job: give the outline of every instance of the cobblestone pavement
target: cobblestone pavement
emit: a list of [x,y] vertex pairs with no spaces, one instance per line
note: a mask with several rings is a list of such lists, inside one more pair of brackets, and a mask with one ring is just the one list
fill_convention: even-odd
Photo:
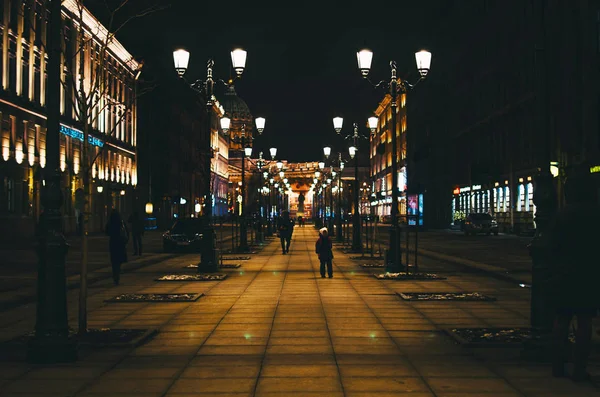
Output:
[[[88,306],[89,327],[138,328],[158,328],[158,334],[144,345],[133,348],[82,349],[76,363],[44,366],[28,364],[17,355],[0,362],[0,396],[164,396],[266,396],[333,396],[362,397],[371,396],[456,397],[569,396],[578,397],[600,395],[600,389],[592,383],[574,383],[567,379],[552,379],[549,364],[520,360],[521,348],[468,348],[455,342],[444,330],[459,327],[520,327],[529,324],[529,290],[479,273],[466,273],[429,258],[420,259],[421,270],[441,273],[448,278],[436,282],[379,280],[372,276],[376,269],[365,270],[347,255],[335,250],[334,279],[320,278],[314,247],[317,233],[311,226],[295,230],[289,255],[282,255],[275,240],[236,270],[223,270],[229,276],[223,281],[197,282],[156,282],[157,276],[169,273],[184,273],[186,265],[198,259],[191,255],[182,255],[123,274],[122,285],[115,287],[107,279],[91,285]],[[32,330],[35,322],[35,307],[30,305],[3,312],[0,318],[0,340],[7,341]],[[498,298],[492,302],[412,302],[399,299],[397,292],[478,292]],[[204,293],[198,301],[181,303],[104,303],[108,299],[123,293]],[[77,289],[68,292],[70,321],[76,327]],[[600,375],[599,357],[595,352],[590,370],[594,376]]]

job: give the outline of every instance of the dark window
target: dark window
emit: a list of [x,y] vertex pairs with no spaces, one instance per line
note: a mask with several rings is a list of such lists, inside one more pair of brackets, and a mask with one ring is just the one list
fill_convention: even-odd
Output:
[[21,11],[21,6],[22,2],[18,0],[14,0],[9,3],[11,4],[10,5],[9,26],[12,31],[16,33],[17,31],[17,24],[19,15]]
[[1,182],[0,187],[0,212],[14,212],[14,183],[13,179],[8,177],[4,177]]

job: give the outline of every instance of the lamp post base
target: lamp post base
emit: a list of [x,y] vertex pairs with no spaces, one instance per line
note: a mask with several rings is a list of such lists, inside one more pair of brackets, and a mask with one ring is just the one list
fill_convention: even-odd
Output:
[[393,273],[398,273],[404,271],[404,267],[401,262],[401,258],[400,237],[399,227],[395,226],[391,226],[389,229],[389,234],[390,238],[389,243],[389,247],[386,253],[385,264],[386,272]]
[[212,227],[208,227],[205,231],[202,243],[203,247],[201,255],[201,259],[200,263],[198,267],[198,273],[214,272],[218,272],[218,262],[216,248],[216,232]]

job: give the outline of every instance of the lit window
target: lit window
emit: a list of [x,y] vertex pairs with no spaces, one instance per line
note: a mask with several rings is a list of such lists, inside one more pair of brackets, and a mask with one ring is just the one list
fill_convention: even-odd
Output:
[[517,207],[517,211],[522,211],[524,206],[525,206],[525,186],[522,184],[521,183],[518,187],[518,196]]
[[529,211],[528,212],[532,210],[533,202],[533,185],[532,183],[528,183],[526,187],[527,190],[526,195],[525,207],[525,211]]
[[504,199],[504,204],[503,211],[506,212],[510,209],[510,189],[507,185],[505,188]]
[[503,204],[504,202],[504,192],[503,188],[498,187],[496,193],[497,193],[496,208],[496,212],[503,212],[504,210]]

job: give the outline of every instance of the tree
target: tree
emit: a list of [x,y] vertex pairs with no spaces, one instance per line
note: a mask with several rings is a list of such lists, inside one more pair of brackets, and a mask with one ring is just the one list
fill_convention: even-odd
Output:
[[[120,60],[126,64],[120,71],[115,65],[114,59],[115,53],[120,47],[116,37],[128,23],[135,19],[140,18],[166,8],[158,4],[150,4],[139,10],[133,10],[129,0],[104,1],[106,20],[105,25],[94,23],[95,19],[88,10],[87,5],[98,5],[96,1],[72,0],[76,7],[67,10],[75,15],[64,21],[63,59],[64,65],[61,80],[67,102],[72,110],[74,119],[83,132],[80,161],[83,195],[82,247],[81,256],[79,311],[78,330],[80,334],[87,333],[87,276],[88,254],[88,227],[90,212],[89,199],[91,192],[94,167],[107,145],[97,146],[92,151],[90,143],[95,135],[102,136],[105,141],[124,136],[136,124],[134,111],[137,98],[153,88],[152,84],[140,84],[139,78],[143,64],[132,59]],[[124,81],[120,86],[116,81]]]

